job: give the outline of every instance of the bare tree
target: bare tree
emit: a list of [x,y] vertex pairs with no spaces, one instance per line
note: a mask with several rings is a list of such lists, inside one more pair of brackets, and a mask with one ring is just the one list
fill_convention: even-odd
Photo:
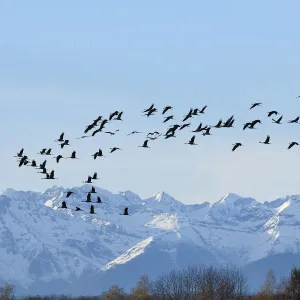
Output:
[[104,293],[104,299],[107,300],[124,300],[125,298],[125,294],[123,290],[123,288],[121,288],[117,285],[112,285],[108,291]]
[[300,268],[293,267],[291,271],[291,272],[288,289],[288,293],[292,300],[296,300],[300,299]]
[[152,283],[152,292],[155,299],[169,299],[192,300],[220,300],[229,299],[233,300],[244,299],[247,293],[247,280],[242,273],[238,269],[227,267],[220,269],[204,266],[190,266],[186,269],[181,271],[173,271],[167,275],[162,276]]
[[5,286],[4,287],[0,287],[0,300],[15,300],[15,286],[10,284],[5,284]]
[[266,276],[266,279],[262,287],[261,288],[260,295],[267,299],[272,299],[272,298],[276,291],[276,287],[277,285],[275,275],[273,269],[269,269]]
[[151,282],[148,276],[146,275],[142,275],[139,280],[135,288],[133,288],[131,293],[133,299],[146,300],[150,299]]

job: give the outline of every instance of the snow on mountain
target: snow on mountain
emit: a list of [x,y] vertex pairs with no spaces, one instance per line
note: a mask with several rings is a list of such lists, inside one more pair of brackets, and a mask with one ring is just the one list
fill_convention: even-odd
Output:
[[[114,283],[122,284],[128,289],[143,272],[155,277],[174,268],[181,268],[191,264],[208,264],[217,265],[232,263],[242,268],[275,255],[291,253],[295,255],[300,253],[300,195],[294,195],[268,202],[261,203],[252,198],[244,197],[229,193],[219,201],[212,204],[207,202],[194,205],[185,205],[162,191],[145,200],[130,191],[115,193],[96,187],[96,194],[92,194],[92,203],[85,202],[91,186],[85,185],[70,189],[57,186],[48,189],[43,193],[6,189],[0,197],[0,281],[16,283],[23,294],[38,292],[50,293],[54,288],[59,292],[71,292],[75,294],[100,293],[102,289]],[[90,204],[94,204],[95,214],[89,214]],[[129,208],[129,216],[123,216],[124,207]],[[63,200],[67,202],[68,209],[60,208]],[[68,190],[74,191],[70,198],[65,198]],[[96,196],[101,196],[102,203],[96,203]],[[74,211],[77,205],[83,211]],[[102,285],[96,284],[101,279]]]
[[124,264],[128,262],[134,258],[135,257],[143,253],[146,247],[152,242],[153,238],[154,237],[150,237],[140,242],[133,247],[128,250],[120,256],[114,260],[109,263],[100,270],[105,271],[117,265]]

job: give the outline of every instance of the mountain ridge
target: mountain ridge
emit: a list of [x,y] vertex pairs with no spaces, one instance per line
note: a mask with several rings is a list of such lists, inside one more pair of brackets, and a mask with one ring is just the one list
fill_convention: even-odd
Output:
[[[88,285],[80,287],[86,273],[92,273],[95,281],[106,282],[101,289],[115,283],[123,283],[128,290],[142,271],[156,276],[173,268],[182,268],[190,264],[210,264],[214,265],[231,264],[243,268],[265,260],[276,255],[289,253],[300,254],[300,195],[292,195],[262,203],[250,197],[242,197],[233,193],[228,193],[220,200],[213,203],[185,204],[164,192],[154,193],[151,197],[143,199],[131,191],[119,192],[115,194],[94,185],[97,194],[92,195],[92,203],[84,203],[91,186],[87,184],[69,189],[60,186],[54,186],[43,192],[19,191],[7,188],[0,196],[0,281],[15,281],[24,293],[39,291],[38,286],[44,286],[44,293],[56,287],[63,293],[62,281],[77,294],[86,294]],[[131,270],[140,270],[131,278],[124,278],[123,270],[129,270],[129,265]],[[89,214],[90,204],[94,204],[95,214]],[[122,216],[125,207],[129,207],[129,216]],[[59,208],[65,199],[68,209]],[[68,190],[75,192],[69,198],[65,198]],[[102,203],[96,203],[96,195],[101,196]],[[83,211],[75,211],[76,206],[82,207]],[[94,293],[101,293],[100,289]]]

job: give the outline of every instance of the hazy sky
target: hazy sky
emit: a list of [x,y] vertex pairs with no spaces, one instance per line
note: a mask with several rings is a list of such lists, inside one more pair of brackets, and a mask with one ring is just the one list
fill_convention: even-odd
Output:
[[[91,174],[97,170],[100,178],[96,185],[114,192],[131,190],[143,197],[149,197],[155,192],[163,190],[184,203],[214,202],[229,192],[253,197],[260,201],[270,200],[290,194],[300,193],[300,148],[286,149],[290,141],[300,141],[300,125],[285,123],[300,114],[300,76],[300,1],[61,1],[52,1],[2,1],[0,5],[0,25],[1,31],[0,48],[1,158],[0,187],[42,191],[55,184],[67,187],[79,186]],[[166,104],[174,106],[175,121],[169,124],[182,123],[182,118],[191,107],[208,106],[206,115],[193,118],[192,128],[183,130],[176,139],[157,140],[149,144],[151,149],[137,148],[144,140],[144,136],[126,136],[132,129],[147,132],[156,130],[161,131],[168,127],[160,114],[150,118],[141,117],[141,111],[153,103],[161,110]],[[34,156],[39,164],[44,158],[36,154],[40,149],[52,147],[56,154],[69,155],[75,149],[80,160],[74,161],[63,160],[57,165],[54,159],[47,159],[50,167],[56,169],[57,181],[41,180],[36,171],[28,167],[18,168],[14,155],[23,147],[30,158]],[[124,110],[123,122],[115,122],[107,126],[107,130],[121,129],[115,136],[100,134],[93,139],[76,140],[88,124],[99,115],[107,116],[115,110]],[[212,129],[212,136],[197,136],[196,141],[200,146],[184,145],[193,134],[189,131],[197,127],[201,121],[214,126],[220,118],[228,118],[232,113],[236,118],[235,129]],[[284,125],[272,124],[266,113],[274,108],[284,115]],[[53,142],[64,130],[72,145],[62,150]],[[264,123],[255,130],[242,131],[243,123],[261,118]],[[93,160],[91,156],[100,146],[107,157]],[[261,145],[257,141],[264,140],[267,134],[271,135],[272,145]],[[232,143],[241,141],[245,146],[232,153]],[[249,112],[249,106],[254,102],[263,102],[262,106]],[[107,149],[114,146],[122,147],[122,151],[109,154]]]

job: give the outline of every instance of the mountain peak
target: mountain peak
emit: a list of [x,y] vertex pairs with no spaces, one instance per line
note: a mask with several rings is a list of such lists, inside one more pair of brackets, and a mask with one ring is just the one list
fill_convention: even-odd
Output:
[[153,196],[147,199],[147,200],[149,199],[154,200],[161,203],[167,203],[165,204],[172,203],[178,203],[182,204],[181,202],[175,199],[171,196],[165,192],[161,191],[162,192],[157,192],[152,195]]
[[122,192],[117,193],[128,200],[131,199],[133,199],[139,201],[141,201],[141,198],[136,194],[129,190]]
[[152,197],[159,202],[161,202],[170,198],[175,199],[173,198],[169,195],[166,193],[162,191],[163,192],[160,192],[154,193]]
[[222,219],[230,216],[234,216],[238,215],[241,211],[241,210],[249,208],[254,206],[259,203],[254,199],[249,197],[242,197],[236,194],[232,193],[228,193],[222,199],[217,202],[216,202],[211,205],[210,214]]
[[249,205],[257,203],[257,202],[254,198],[248,197],[242,197],[234,193],[227,193],[221,200],[216,203],[223,203],[229,205]]

